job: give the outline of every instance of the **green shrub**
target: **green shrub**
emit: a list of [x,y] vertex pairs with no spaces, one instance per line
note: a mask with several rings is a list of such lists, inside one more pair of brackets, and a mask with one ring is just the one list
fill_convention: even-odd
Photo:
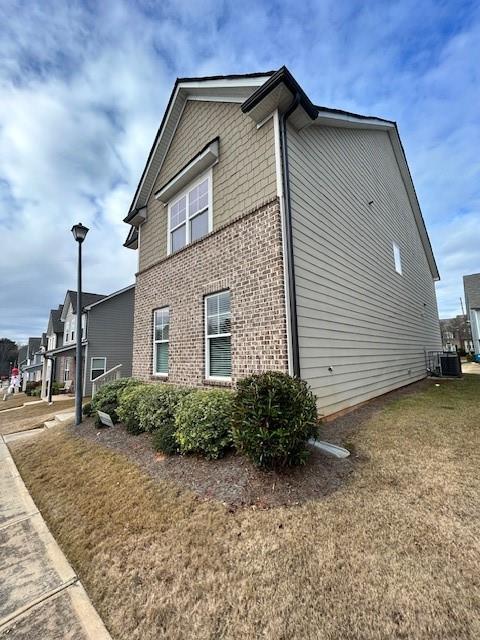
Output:
[[316,399],[307,384],[303,381],[279,372],[267,372],[263,374],[249,376],[239,382],[235,399],[233,422],[233,437],[237,449],[245,454],[258,466],[266,468],[279,468],[303,463],[308,455],[306,444],[309,438],[317,436],[317,418]]
[[85,403],[82,408],[82,412],[84,416],[89,417],[91,416],[93,412],[92,407],[92,403],[90,402],[86,403]]
[[173,420],[172,422],[164,425],[161,429],[155,430],[152,434],[152,443],[155,450],[160,451],[168,455],[173,455],[179,452],[179,447],[176,436],[175,424]]
[[41,395],[41,386],[38,386],[31,390],[31,396],[36,397],[40,397]]
[[28,381],[26,384],[25,393],[28,397],[29,396],[33,395],[33,391],[40,386],[41,386],[41,382],[39,381]]
[[[118,422],[118,416],[116,412],[121,394],[126,388],[141,384],[140,382],[130,378],[121,378],[110,383],[108,383],[102,386],[95,395],[92,401],[92,408],[94,412],[99,410],[110,415],[113,423]],[[99,426],[99,422],[97,418],[97,423]]]
[[233,402],[233,395],[230,391],[218,390],[195,390],[181,400],[175,416],[176,438],[181,453],[195,453],[203,455],[209,459],[215,459],[221,457],[232,444],[231,426]]
[[140,402],[149,391],[151,385],[143,384],[128,386],[121,392],[117,412],[118,418],[125,426],[128,432],[136,435],[145,430],[140,424],[139,409]]
[[155,385],[149,385],[148,391],[144,394],[139,403],[138,411],[142,430],[148,432],[152,432],[166,428],[173,427],[177,408],[181,400],[189,394],[192,390],[171,385],[159,384]]
[[52,384],[52,395],[58,395],[60,392],[62,388],[62,387],[59,382],[54,381]]

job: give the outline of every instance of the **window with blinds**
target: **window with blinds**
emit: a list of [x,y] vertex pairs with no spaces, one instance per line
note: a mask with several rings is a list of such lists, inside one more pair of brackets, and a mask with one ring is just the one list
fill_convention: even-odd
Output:
[[154,311],[154,374],[164,376],[168,375],[169,343],[169,307],[165,307]]
[[206,347],[206,378],[228,380],[231,378],[231,326],[230,303],[230,291],[224,291],[205,297]]

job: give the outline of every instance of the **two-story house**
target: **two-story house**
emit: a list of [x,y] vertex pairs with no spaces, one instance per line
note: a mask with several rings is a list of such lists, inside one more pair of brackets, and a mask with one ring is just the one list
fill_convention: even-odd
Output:
[[[82,293],[82,375],[83,395],[90,396],[92,392],[92,384],[95,379],[116,367],[123,378],[131,375],[133,326],[134,284],[107,296],[99,294]],[[46,353],[45,380],[42,391],[42,396],[47,398],[50,380],[55,380],[68,388],[74,389],[76,370],[76,347],[77,293],[69,290],[66,294],[64,302],[58,309],[51,311],[47,332],[48,348]]]
[[249,373],[278,369],[307,380],[317,395],[320,411],[326,416],[427,376],[427,351],[442,348],[434,284],[439,276],[396,124],[392,121],[316,106],[284,66],[276,72],[177,79],[125,221],[132,226],[124,246],[138,251],[135,297],[133,375],[144,380],[163,381],[195,386],[232,385]]
[[43,348],[46,342],[46,335],[44,334],[40,337],[29,337],[27,345],[26,362],[22,369],[22,389],[25,390],[28,382],[39,382],[42,380],[43,360],[42,354],[43,352]]

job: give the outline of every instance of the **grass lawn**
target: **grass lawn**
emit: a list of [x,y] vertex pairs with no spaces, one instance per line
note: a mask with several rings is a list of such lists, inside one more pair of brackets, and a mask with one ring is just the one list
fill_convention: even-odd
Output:
[[67,399],[65,400],[56,401],[53,405],[49,406],[46,402],[39,404],[34,404],[30,406],[26,406],[14,411],[0,412],[0,434],[4,435],[34,428],[42,424],[53,417],[57,413],[74,407],[74,399]]
[[24,393],[19,393],[12,395],[10,395],[6,401],[3,401],[4,392],[2,391],[0,394],[0,412],[4,410],[22,406],[24,403],[28,403],[33,401],[37,401],[40,399],[38,397],[28,396]]
[[353,426],[349,439],[362,461],[335,492],[297,506],[230,509],[216,500],[206,500],[172,482],[154,479],[125,457],[62,426],[30,440],[13,442],[11,448],[19,470],[57,540],[73,564],[114,639],[193,639],[344,640],[400,638],[429,639],[475,639],[480,637],[480,402],[480,376],[466,376],[463,380],[426,384],[339,419]]

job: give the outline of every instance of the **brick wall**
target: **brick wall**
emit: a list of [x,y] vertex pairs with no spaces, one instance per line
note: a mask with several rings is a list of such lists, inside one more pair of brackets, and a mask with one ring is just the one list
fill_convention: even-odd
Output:
[[[215,137],[220,136],[219,161],[213,168],[213,229],[217,229],[243,211],[249,210],[260,202],[268,200],[276,196],[276,183],[273,120],[271,119],[259,129],[248,115],[243,114],[239,104],[189,101],[186,105],[163,165],[155,183],[152,195],[167,182],[209,142]],[[145,269],[167,253],[167,208],[152,196],[147,204],[147,220],[142,226],[139,252],[140,270]]]
[[152,377],[153,339],[153,311],[159,307],[170,306],[169,382],[200,387],[205,384],[204,296],[225,289],[231,290],[232,341],[232,383],[250,373],[268,370],[288,371],[281,226],[278,202],[276,198],[257,210],[243,215],[202,239],[136,275],[133,376],[146,380],[157,379]]

